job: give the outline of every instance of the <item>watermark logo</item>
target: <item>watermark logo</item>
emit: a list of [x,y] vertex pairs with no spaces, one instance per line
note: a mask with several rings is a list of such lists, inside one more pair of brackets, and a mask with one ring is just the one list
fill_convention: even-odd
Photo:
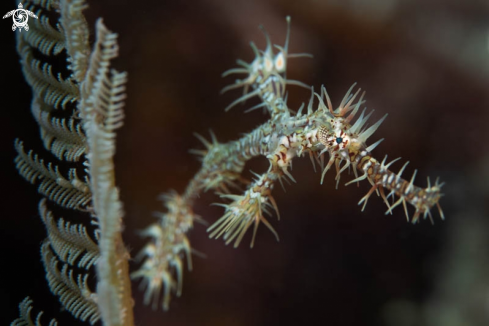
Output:
[[29,29],[29,27],[27,23],[28,21],[28,16],[38,19],[38,17],[32,12],[28,10],[23,9],[23,7],[22,3],[19,3],[18,8],[9,12],[3,16],[3,19],[7,18],[11,16],[12,16],[13,20],[12,30],[14,31],[18,28],[21,33],[23,27],[27,32]]

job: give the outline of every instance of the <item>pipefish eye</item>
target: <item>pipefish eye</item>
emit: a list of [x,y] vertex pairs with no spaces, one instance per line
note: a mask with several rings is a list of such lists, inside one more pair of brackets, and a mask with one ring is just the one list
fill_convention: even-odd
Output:
[[341,137],[337,137],[336,140],[337,144],[339,144],[343,142],[343,138]]

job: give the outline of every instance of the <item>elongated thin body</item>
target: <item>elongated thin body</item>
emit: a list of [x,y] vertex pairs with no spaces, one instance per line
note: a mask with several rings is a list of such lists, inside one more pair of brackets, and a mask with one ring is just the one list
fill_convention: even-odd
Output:
[[[243,87],[243,95],[227,106],[226,111],[256,95],[261,103],[247,110],[247,112],[263,107],[270,117],[267,121],[235,141],[220,144],[212,132],[210,141],[197,134],[206,148],[190,151],[199,156],[202,166],[189,183],[181,196],[175,193],[165,197],[165,204],[168,209],[167,213],[161,214],[161,221],[148,228],[146,233],[153,238],[141,254],[147,257],[142,269],[133,275],[144,278],[148,285],[146,297],[156,296],[164,283],[166,287],[163,306],[168,310],[169,294],[168,287],[176,287],[179,295],[181,288],[181,256],[191,251],[188,239],[184,235],[198,218],[192,211],[193,204],[201,192],[211,190],[216,192],[224,202],[215,204],[224,208],[223,215],[207,229],[211,238],[221,238],[228,244],[233,242],[235,248],[240,244],[249,228],[253,229],[251,247],[253,247],[259,223],[264,223],[278,240],[278,235],[269,221],[264,216],[275,211],[279,218],[278,206],[272,195],[277,180],[284,187],[283,181],[296,182],[289,169],[294,158],[308,155],[315,171],[317,163],[322,169],[321,184],[325,174],[334,164],[336,169],[336,182],[338,186],[342,172],[351,166],[356,178],[346,184],[367,179],[373,186],[360,201],[364,206],[372,193],[378,191],[387,205],[389,214],[394,207],[402,203],[408,217],[407,204],[414,206],[415,212],[412,221],[417,222],[421,214],[431,217],[430,210],[436,204],[443,219],[443,214],[439,205],[441,183],[423,189],[413,184],[414,178],[409,182],[401,178],[402,169],[396,174],[388,169],[392,163],[378,162],[371,153],[382,140],[367,146],[367,142],[385,118],[364,129],[370,116],[363,112],[356,116],[362,104],[364,94],[357,100],[360,90],[353,93],[354,85],[349,89],[338,107],[335,111],[324,86],[319,94],[312,91],[306,110],[304,104],[295,112],[288,108],[285,97],[287,85],[308,86],[301,82],[286,78],[287,59],[308,56],[304,54],[289,54],[288,49],[289,31],[284,46],[272,45],[266,32],[266,49],[260,52],[252,42],[252,47],[255,57],[250,64],[238,59],[239,67],[228,70],[223,76],[244,73],[245,77],[224,88],[223,92]],[[241,175],[247,161],[256,156],[265,156],[269,162],[269,168],[263,174],[255,174],[254,180],[245,180]],[[179,266],[175,270],[178,277],[176,282],[168,270],[170,266]],[[392,205],[388,202],[389,195],[398,198]],[[386,197],[384,190],[390,191]]]

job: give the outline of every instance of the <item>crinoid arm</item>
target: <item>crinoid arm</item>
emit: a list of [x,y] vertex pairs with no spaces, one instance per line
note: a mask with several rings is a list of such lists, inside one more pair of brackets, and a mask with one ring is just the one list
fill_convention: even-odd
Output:
[[[42,311],[37,314],[34,321],[31,316],[32,309],[33,309],[32,305],[33,301],[27,296],[19,305],[19,310],[20,316],[11,323],[11,326],[43,326],[41,320],[43,313]],[[55,319],[51,319],[49,323],[43,325],[54,326],[58,326],[58,322]]]
[[[16,140],[15,145],[18,154],[15,160],[16,166],[21,176],[31,183],[38,185],[38,191],[46,197],[39,203],[39,211],[47,232],[47,237],[42,245],[41,256],[50,290],[58,299],[62,307],[74,317],[92,324],[100,320],[107,325],[133,325],[131,288],[128,268],[129,254],[122,240],[123,210],[116,185],[113,157],[115,153],[116,129],[122,126],[127,73],[111,70],[111,60],[118,56],[117,34],[110,32],[99,18],[96,24],[93,50],[89,45],[89,28],[82,11],[88,7],[84,0],[25,0],[25,10],[39,16],[39,20],[32,20],[30,33],[17,33],[17,47],[24,76],[33,91],[32,112],[39,125],[44,147],[50,152],[50,162],[31,150],[26,151],[22,141]],[[77,216],[83,217],[79,223],[70,223],[70,210],[78,211]],[[61,67],[66,68],[66,76],[62,77],[61,72],[53,73]],[[97,278],[96,287],[89,287],[89,280]],[[68,213],[63,217],[56,216],[61,212]]]

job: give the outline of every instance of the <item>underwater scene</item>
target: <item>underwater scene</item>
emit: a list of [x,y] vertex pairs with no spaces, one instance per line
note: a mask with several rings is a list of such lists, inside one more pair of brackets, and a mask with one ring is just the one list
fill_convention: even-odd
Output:
[[321,0],[200,0],[149,1],[27,0],[2,2],[0,28],[2,55],[1,93],[3,101],[0,144],[3,189],[0,243],[4,249],[0,271],[1,325],[25,326],[56,325],[210,325],[214,326],[283,325],[489,326],[489,2],[480,0]]

